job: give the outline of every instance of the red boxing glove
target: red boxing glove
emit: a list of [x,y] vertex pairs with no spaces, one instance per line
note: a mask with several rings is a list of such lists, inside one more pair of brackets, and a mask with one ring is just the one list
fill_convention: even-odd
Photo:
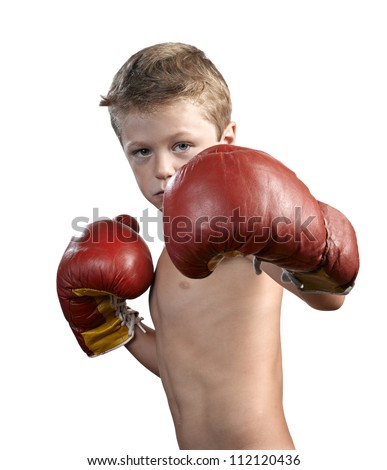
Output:
[[203,278],[211,274],[220,260],[225,257],[239,255],[255,255],[259,261],[267,261],[285,269],[285,278],[294,282],[301,290],[317,292],[347,293],[354,283],[358,270],[358,252],[355,232],[347,219],[335,209],[318,202],[293,172],[280,162],[264,152],[228,145],[217,145],[202,152],[180,169],[171,179],[166,188],[163,207],[166,248],[173,263],[186,277]]
[[283,275],[283,280],[292,282],[301,290],[307,292],[326,292],[342,294],[347,294],[352,288],[359,269],[359,256],[356,235],[353,227],[348,219],[338,210],[330,206],[319,201],[319,205],[324,218],[327,236],[325,249],[322,260],[319,265],[314,270],[307,272],[293,272],[284,270]]
[[150,252],[146,244],[137,232],[139,227],[137,221],[128,215],[121,215],[112,220],[102,220],[89,224],[85,229],[81,237],[70,242],[59,264],[57,275],[57,292],[63,312],[80,346],[88,356],[97,356],[123,345],[133,338],[135,325],[140,326],[138,313],[126,306],[125,299],[133,299],[144,293],[153,281],[153,265]]

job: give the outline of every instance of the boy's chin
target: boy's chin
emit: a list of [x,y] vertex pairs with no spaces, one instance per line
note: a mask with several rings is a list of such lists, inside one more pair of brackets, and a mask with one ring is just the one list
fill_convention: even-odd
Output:
[[158,211],[163,212],[163,206],[162,202],[158,201],[159,202],[153,201],[149,201],[152,205],[152,206],[158,210]]
[[148,200],[155,208],[162,212],[163,210],[163,195],[157,195],[156,197],[150,198]]

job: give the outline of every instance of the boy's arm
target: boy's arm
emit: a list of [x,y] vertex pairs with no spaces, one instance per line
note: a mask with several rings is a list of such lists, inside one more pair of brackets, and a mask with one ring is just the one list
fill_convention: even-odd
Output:
[[156,375],[160,377],[159,371],[158,364],[156,347],[155,330],[141,323],[141,327],[147,332],[143,333],[139,328],[136,329],[136,333],[133,339],[129,342],[125,344],[126,349],[145,367]]
[[317,293],[308,293],[300,291],[292,282],[284,282],[282,279],[282,268],[270,263],[262,262],[261,265],[261,269],[279,284],[289,291],[297,296],[304,301],[311,307],[318,310],[323,310],[327,311],[339,309],[343,304],[345,299],[345,295],[332,294],[326,293],[327,294]]

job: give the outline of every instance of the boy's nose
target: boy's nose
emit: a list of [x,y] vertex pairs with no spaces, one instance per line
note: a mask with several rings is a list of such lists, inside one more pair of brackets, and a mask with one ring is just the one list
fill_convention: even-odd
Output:
[[157,179],[165,180],[169,178],[176,172],[177,168],[175,167],[175,163],[173,157],[167,153],[162,153],[156,156],[155,163],[155,175]]

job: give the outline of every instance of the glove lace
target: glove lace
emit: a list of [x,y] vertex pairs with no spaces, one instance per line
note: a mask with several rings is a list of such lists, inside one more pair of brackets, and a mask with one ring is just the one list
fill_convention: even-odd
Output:
[[129,336],[135,335],[134,334],[135,325],[139,327],[143,333],[147,333],[146,332],[141,324],[143,317],[140,317],[138,312],[127,306],[125,299],[119,298],[115,296],[111,295],[110,298],[110,302],[112,306],[115,310],[115,314],[121,321],[121,326],[127,326],[129,331]]

